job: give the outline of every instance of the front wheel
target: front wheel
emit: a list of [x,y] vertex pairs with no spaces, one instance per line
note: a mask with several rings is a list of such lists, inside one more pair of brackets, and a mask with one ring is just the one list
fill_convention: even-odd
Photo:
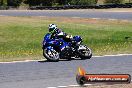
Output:
[[43,49],[43,55],[48,61],[52,61],[55,62],[59,61],[59,57],[60,59],[59,54],[56,50],[52,49],[52,50],[47,49]]
[[92,52],[90,48],[89,48],[85,45],[80,45],[78,49],[79,57],[82,59],[90,59],[92,56]]

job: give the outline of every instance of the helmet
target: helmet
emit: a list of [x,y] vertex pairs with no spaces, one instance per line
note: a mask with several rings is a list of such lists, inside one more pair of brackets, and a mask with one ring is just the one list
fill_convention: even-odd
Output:
[[58,27],[54,24],[50,24],[49,27],[49,32],[54,33],[52,32],[56,32],[55,31],[57,28]]

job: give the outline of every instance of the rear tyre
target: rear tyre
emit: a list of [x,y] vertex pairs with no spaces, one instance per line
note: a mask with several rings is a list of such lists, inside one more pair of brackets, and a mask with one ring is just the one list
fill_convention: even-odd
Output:
[[92,56],[92,52],[90,48],[89,48],[85,45],[80,45],[78,49],[79,57],[82,59],[90,59]]
[[57,62],[58,62],[60,57],[59,58],[59,53],[55,50],[54,49],[52,50],[43,49],[43,55],[48,61]]

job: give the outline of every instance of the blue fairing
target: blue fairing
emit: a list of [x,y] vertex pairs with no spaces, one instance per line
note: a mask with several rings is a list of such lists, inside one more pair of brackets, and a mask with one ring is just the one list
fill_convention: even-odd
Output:
[[73,39],[77,42],[83,41],[81,40],[83,39],[79,36],[74,36]]
[[44,38],[44,41],[50,41],[50,35],[51,34],[47,33]]
[[[48,33],[47,33],[44,38],[43,42],[43,46],[48,49],[52,49],[53,47],[57,47],[56,46],[60,48],[60,50],[61,50],[67,46],[69,46],[69,44],[62,39],[50,39],[50,36],[52,36]],[[62,43],[61,45],[59,44]],[[51,46],[52,46],[52,47],[51,48]]]
[[48,49],[46,50],[52,50],[54,48],[50,46],[45,47]]

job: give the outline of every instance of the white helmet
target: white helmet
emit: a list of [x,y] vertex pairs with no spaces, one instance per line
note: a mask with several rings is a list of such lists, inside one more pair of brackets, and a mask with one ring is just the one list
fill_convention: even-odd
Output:
[[55,31],[57,28],[58,27],[54,24],[50,24],[49,27],[49,32],[54,33],[52,32],[56,32]]

